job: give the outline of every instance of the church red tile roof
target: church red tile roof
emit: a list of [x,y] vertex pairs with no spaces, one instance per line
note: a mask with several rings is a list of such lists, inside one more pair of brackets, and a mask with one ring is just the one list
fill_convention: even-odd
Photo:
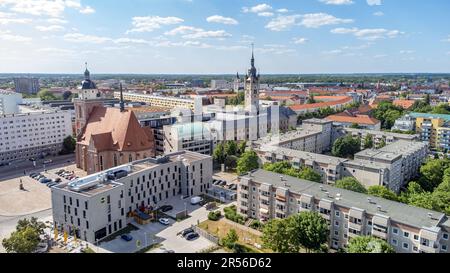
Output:
[[127,110],[121,112],[119,108],[105,107],[100,107],[98,106],[93,109],[86,126],[78,142],[83,145],[88,145],[92,142],[97,151],[130,151],[134,152],[154,149],[154,138],[150,128],[145,128],[141,127],[133,111]]

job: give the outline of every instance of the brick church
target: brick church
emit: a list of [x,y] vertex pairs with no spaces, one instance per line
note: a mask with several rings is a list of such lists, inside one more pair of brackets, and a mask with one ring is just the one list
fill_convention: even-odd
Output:
[[78,98],[74,99],[76,122],[75,126],[77,139],[76,152],[76,161],[77,167],[83,169],[89,174],[97,172],[137,160],[155,156],[155,143],[153,135],[150,128],[141,127],[135,115],[132,111],[125,109],[123,99],[120,102],[120,108],[110,107],[105,107],[103,104],[105,97],[97,88],[95,84],[90,78],[90,73],[87,67],[84,75],[85,77],[78,95]]

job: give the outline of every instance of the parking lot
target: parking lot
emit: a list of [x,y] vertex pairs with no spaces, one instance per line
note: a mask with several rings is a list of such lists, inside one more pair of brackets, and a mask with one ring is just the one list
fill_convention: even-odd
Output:
[[[180,234],[183,230],[206,220],[209,212],[206,208],[198,205],[194,206],[190,205],[190,199],[182,200],[179,198],[175,198],[166,202],[174,207],[171,214],[184,210],[185,202],[189,213],[189,218],[178,222],[169,218],[170,224],[166,226],[158,222],[151,223],[146,225],[140,225],[133,221],[132,224],[140,229],[128,233],[134,238],[128,242],[118,237],[111,241],[102,243],[99,246],[107,251],[121,253],[130,253],[135,252],[147,245],[159,243],[162,246],[148,251],[151,253],[160,253],[169,250],[179,253],[194,253],[215,245],[205,238],[200,237],[191,241],[185,239]],[[138,247],[137,241],[140,241],[140,247]]]

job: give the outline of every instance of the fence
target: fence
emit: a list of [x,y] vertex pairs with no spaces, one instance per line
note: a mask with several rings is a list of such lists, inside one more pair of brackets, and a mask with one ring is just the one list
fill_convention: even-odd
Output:
[[192,228],[192,229],[200,235],[204,237],[210,241],[218,245],[220,241],[220,240],[217,236],[213,235],[206,231],[198,227],[193,225]]

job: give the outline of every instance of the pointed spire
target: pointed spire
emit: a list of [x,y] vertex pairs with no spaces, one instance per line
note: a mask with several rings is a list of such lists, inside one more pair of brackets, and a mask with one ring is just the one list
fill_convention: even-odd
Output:
[[87,62],[85,62],[85,69],[84,76],[85,74],[85,79],[88,80],[90,79],[90,73],[87,67]]
[[254,66],[255,61],[254,56],[254,43],[250,44],[252,45],[252,53],[251,64],[253,68]]
[[122,83],[120,83],[120,111],[123,112],[125,111],[125,108],[124,104],[123,95]]

